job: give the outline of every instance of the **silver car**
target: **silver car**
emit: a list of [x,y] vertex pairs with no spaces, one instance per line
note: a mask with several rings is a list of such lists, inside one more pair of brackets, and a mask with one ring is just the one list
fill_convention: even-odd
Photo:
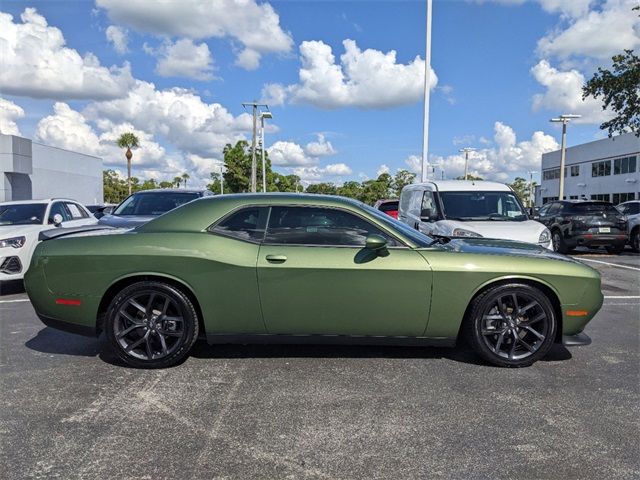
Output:
[[635,252],[640,252],[640,200],[632,200],[619,204],[616,208],[628,218],[628,225],[629,243]]

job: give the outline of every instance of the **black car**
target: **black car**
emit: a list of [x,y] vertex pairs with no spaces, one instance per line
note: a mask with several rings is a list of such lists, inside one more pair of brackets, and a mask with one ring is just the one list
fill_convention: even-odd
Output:
[[556,201],[545,204],[534,218],[547,226],[551,232],[553,249],[560,253],[567,253],[578,246],[593,247],[604,246],[609,253],[621,253],[624,249],[627,239],[627,218],[616,209],[612,203],[603,201]]
[[111,213],[114,208],[114,205],[86,205],[86,208],[98,219],[102,218],[103,216]]
[[139,191],[134,193],[128,197],[114,209],[112,213],[105,215],[99,219],[99,224],[119,228],[132,228],[143,224],[183,204],[202,197],[212,195],[211,191],[204,189],[155,189]]

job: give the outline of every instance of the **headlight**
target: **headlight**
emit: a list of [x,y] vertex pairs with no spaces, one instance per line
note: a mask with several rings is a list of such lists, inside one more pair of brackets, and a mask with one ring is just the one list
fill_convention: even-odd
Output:
[[541,233],[538,240],[538,243],[546,246],[550,243],[551,239],[551,234],[549,230],[545,228]]
[[2,239],[0,241],[0,248],[9,247],[17,248],[21,248],[25,243],[26,241],[26,237],[22,236],[18,237],[14,237],[12,238]]
[[483,236],[475,232],[469,230],[458,228],[457,228],[453,230],[452,235],[452,236],[463,237],[481,237]]

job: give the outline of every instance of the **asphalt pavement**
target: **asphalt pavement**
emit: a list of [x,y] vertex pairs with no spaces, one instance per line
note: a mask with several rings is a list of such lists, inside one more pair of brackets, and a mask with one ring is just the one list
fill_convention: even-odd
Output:
[[397,479],[401,478],[640,479],[640,256],[629,253],[617,256],[585,251],[575,256],[603,272],[604,308],[585,330],[594,343],[569,349],[557,345],[546,359],[526,369],[500,369],[484,364],[469,350],[403,347],[298,346],[196,346],[191,357],[180,366],[155,372],[122,367],[111,353],[103,351],[104,341],[59,332],[40,324],[25,294],[13,290],[0,297],[0,478],[135,479],[193,478],[228,479]]

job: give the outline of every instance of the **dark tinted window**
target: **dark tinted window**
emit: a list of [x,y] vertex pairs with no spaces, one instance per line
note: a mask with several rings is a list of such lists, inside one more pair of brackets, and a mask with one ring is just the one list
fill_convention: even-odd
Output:
[[393,211],[397,211],[399,206],[399,202],[397,201],[393,201],[391,202],[386,202],[382,204],[378,207],[379,210],[383,212]]
[[37,224],[42,224],[46,208],[46,204],[11,204],[7,205],[0,205],[0,225],[14,225]]
[[56,214],[60,214],[64,221],[68,221],[72,219],[72,217],[62,202],[56,202],[52,204],[49,214],[48,224],[54,224],[53,218]]
[[158,216],[200,197],[199,193],[189,192],[179,192],[168,191],[164,192],[142,193],[134,194],[123,201],[112,214],[123,216],[132,216],[136,215],[145,216]]
[[243,240],[259,242],[263,240],[268,211],[268,207],[249,207],[240,210],[230,215],[226,218],[210,229],[210,231]]
[[353,214],[337,209],[310,207],[272,207],[265,242],[275,244],[364,246],[368,234],[378,234],[387,239],[390,246],[396,245],[394,239],[367,221]]
[[595,214],[604,213],[619,214],[619,212],[613,205],[609,203],[604,203],[585,202],[581,203],[578,203],[568,206],[569,213],[576,214],[590,214],[597,213]]

